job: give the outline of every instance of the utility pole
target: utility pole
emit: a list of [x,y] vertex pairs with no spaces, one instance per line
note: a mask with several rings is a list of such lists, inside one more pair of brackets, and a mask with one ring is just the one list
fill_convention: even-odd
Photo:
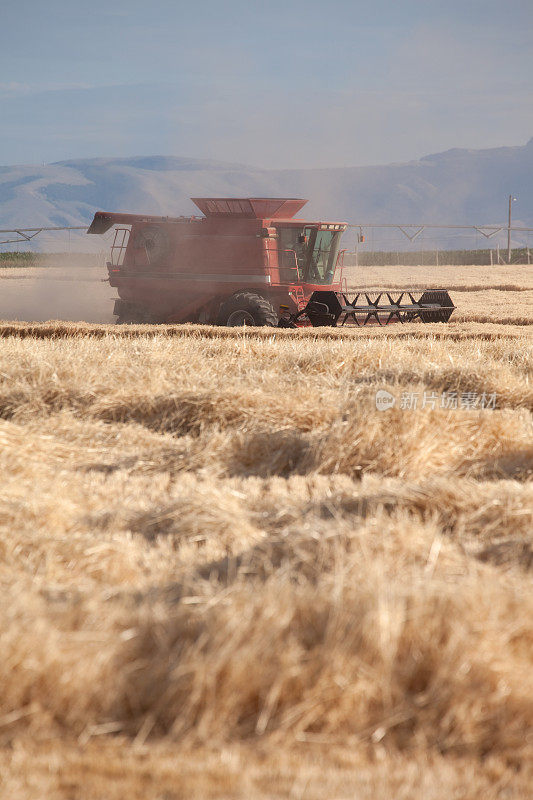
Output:
[[509,201],[508,224],[508,232],[507,263],[510,264],[511,262],[511,228],[512,206],[512,202],[516,200],[512,195],[509,195]]

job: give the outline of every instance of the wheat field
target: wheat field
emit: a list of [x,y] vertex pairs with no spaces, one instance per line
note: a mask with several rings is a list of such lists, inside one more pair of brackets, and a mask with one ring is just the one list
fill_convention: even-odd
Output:
[[[533,511],[533,332],[526,293],[509,289],[507,296],[520,298],[513,310],[483,321],[467,305],[468,285],[483,291],[474,279],[461,283],[465,299],[450,325],[408,325],[358,330],[225,329],[196,326],[114,326],[77,323],[0,323],[0,498],[2,610],[0,617],[0,788],[9,800],[233,798],[369,798],[528,798],[533,774],[533,597],[531,590]],[[393,409],[376,410],[376,390],[387,389],[396,399]]]

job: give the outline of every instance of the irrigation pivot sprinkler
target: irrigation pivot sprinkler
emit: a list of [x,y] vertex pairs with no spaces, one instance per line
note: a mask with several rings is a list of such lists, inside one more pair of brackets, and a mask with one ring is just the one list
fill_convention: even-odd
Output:
[[509,265],[511,262],[511,229],[512,207],[512,203],[518,199],[512,195],[509,195],[508,223],[508,230],[507,228],[508,236],[507,261]]

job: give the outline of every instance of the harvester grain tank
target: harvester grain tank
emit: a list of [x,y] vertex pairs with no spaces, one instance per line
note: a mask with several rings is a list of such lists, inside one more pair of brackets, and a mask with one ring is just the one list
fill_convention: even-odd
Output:
[[413,293],[363,293],[349,300],[342,273],[344,254],[339,243],[348,223],[312,221],[294,217],[307,201],[294,198],[192,198],[204,216],[172,217],[96,212],[88,233],[101,234],[116,226],[108,269],[110,285],[118,289],[114,312],[118,322],[193,322],[233,326],[258,325],[293,327],[305,324],[324,325],[402,322],[417,319],[424,322],[448,319],[454,308],[447,293],[437,290],[415,297]]

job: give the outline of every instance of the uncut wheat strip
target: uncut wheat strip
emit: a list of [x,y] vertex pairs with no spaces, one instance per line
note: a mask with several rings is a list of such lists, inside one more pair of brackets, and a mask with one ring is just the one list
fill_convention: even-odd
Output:
[[149,367],[156,370],[156,377],[162,376],[164,367],[170,376],[174,369],[181,380],[186,373],[186,367],[197,360],[202,363],[204,369],[191,372],[198,381],[203,373],[212,374],[218,365],[207,359],[219,358],[225,369],[231,366],[236,370],[245,363],[248,371],[257,360],[263,369],[276,366],[280,358],[298,365],[303,357],[305,367],[312,368],[342,355],[352,361],[365,353],[383,356],[388,351],[401,359],[403,352],[416,351],[423,360],[448,360],[448,353],[477,361],[486,355],[490,359],[501,351],[500,362],[506,357],[519,354],[531,362],[531,341],[525,336],[521,347],[490,339],[479,342],[475,339],[449,343],[430,336],[423,344],[405,337],[398,341],[386,339],[380,342],[370,339],[343,340],[319,342],[313,338],[300,340],[287,339],[277,342],[273,347],[271,342],[253,338],[225,339],[197,339],[181,342],[163,337],[146,337],[139,340],[107,340],[93,343],[89,340],[27,343],[14,340],[6,342],[1,351],[4,382],[18,375],[36,380],[47,375],[56,382],[76,374],[81,360],[96,372],[82,377],[98,378],[105,385],[106,377],[116,380],[118,369],[125,376],[138,382],[143,368]]
[[516,322],[501,322],[490,317],[483,317],[478,320],[454,320],[446,325],[409,323],[403,325],[331,328],[303,328],[292,330],[250,327],[244,330],[214,326],[187,324],[181,325],[134,325],[125,327],[102,324],[53,322],[49,323],[23,323],[0,321],[0,338],[66,339],[89,338],[132,339],[146,337],[208,338],[221,339],[265,339],[271,341],[309,339],[321,340],[342,338],[407,337],[425,338],[429,337],[448,338],[476,336],[483,337],[495,335],[510,337],[529,335],[531,320],[520,316]]

